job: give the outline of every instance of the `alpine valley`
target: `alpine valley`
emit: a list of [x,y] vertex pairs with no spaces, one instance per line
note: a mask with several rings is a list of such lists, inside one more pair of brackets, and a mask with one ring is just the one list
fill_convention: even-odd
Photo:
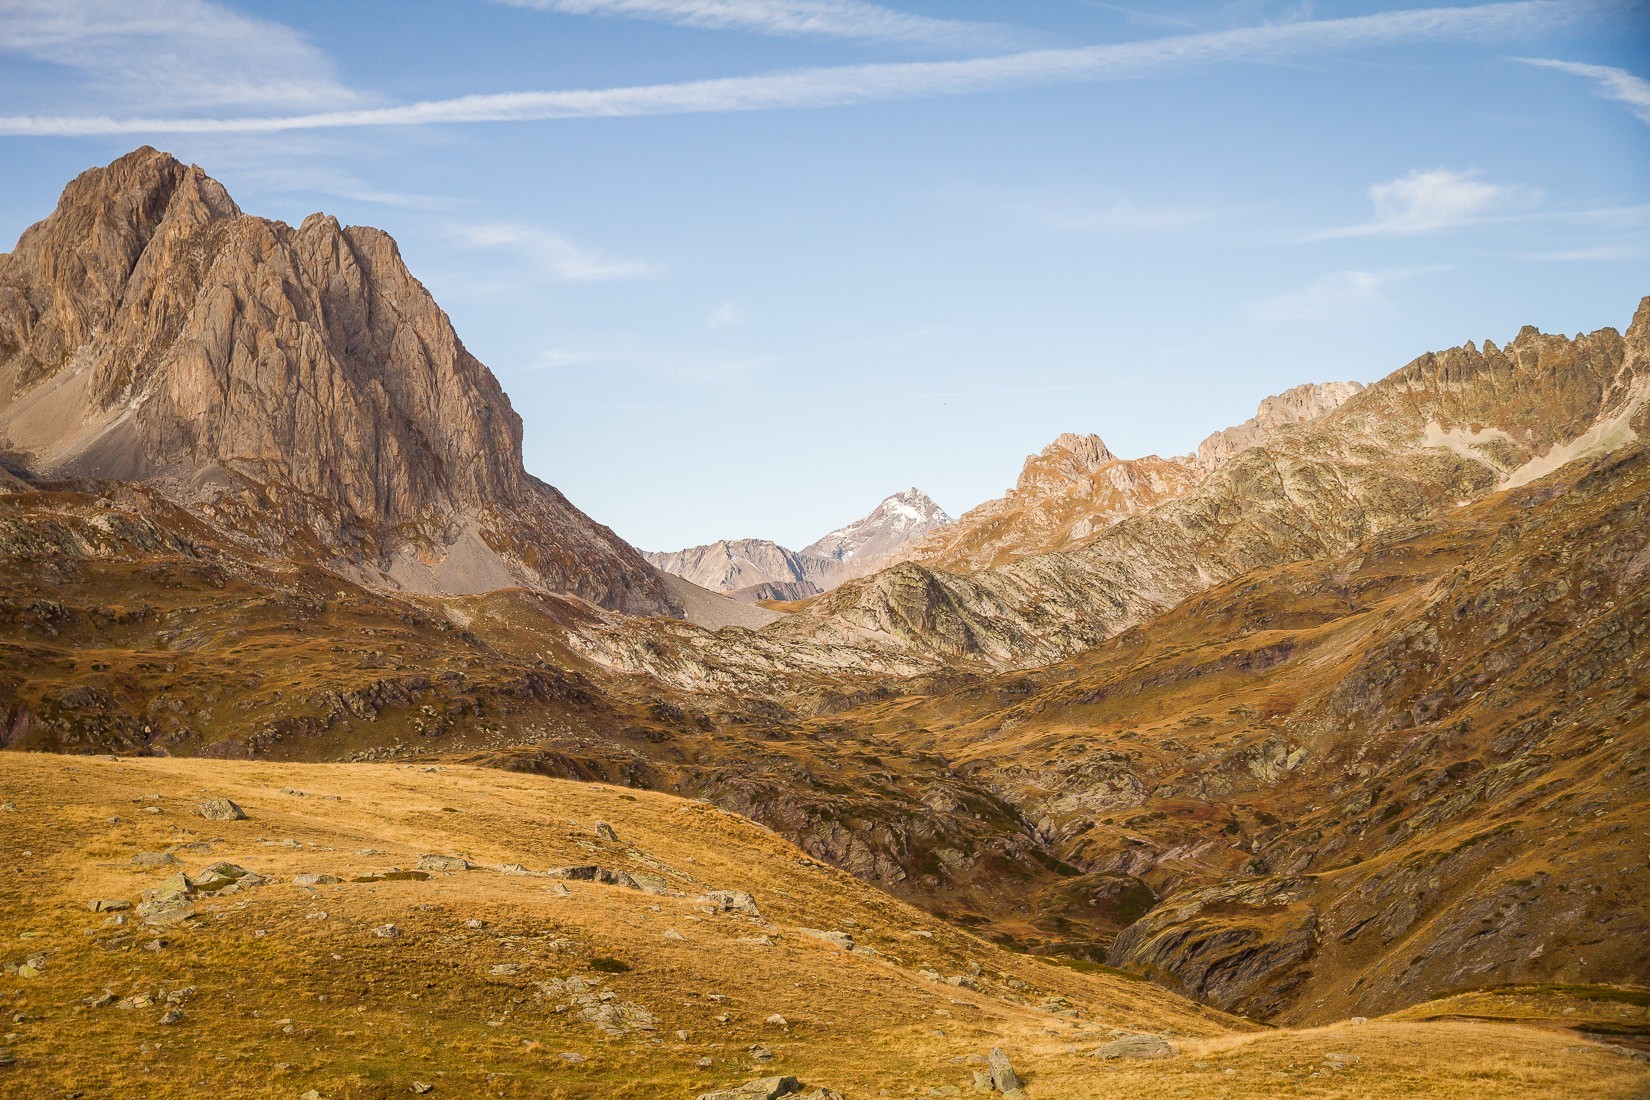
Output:
[[1643,1096],[1650,1086],[1650,297],[1620,331],[1540,333],[1425,353],[1372,384],[1310,379],[1181,456],[1120,458],[1095,434],[1064,434],[1025,461],[1012,490],[953,519],[915,487],[798,551],[754,537],[643,554],[522,467],[522,421],[384,232],[313,215],[296,227],[247,214],[202,170],[147,147],[80,175],[0,263],[0,746],[0,826],[15,868],[0,888],[4,996],[16,1022],[0,1050],[0,1095],[195,1096],[926,1097]]

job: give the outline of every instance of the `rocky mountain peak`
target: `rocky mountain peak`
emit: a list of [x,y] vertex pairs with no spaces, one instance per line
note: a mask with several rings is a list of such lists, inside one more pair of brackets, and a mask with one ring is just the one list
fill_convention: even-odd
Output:
[[1357,382],[1305,383],[1266,398],[1260,402],[1255,416],[1238,425],[1212,434],[1200,443],[1196,457],[1197,466],[1205,472],[1215,469],[1242,451],[1263,443],[1282,428],[1315,420],[1332,412],[1366,387]]
[[202,170],[146,146],[72,181],[52,214],[25,232],[13,252],[0,257],[0,454],[39,477],[90,477],[151,482],[202,517],[270,552],[307,554],[364,579],[426,591],[470,592],[522,585],[576,593],[615,608],[643,613],[673,612],[679,605],[635,551],[524,471],[520,422],[493,375],[463,347],[444,312],[407,268],[389,234],[314,214],[297,227],[248,215]]
[[1016,492],[1046,493],[1060,486],[1075,483],[1116,458],[1099,436],[1092,434],[1063,433],[1036,454],[1027,457],[1015,487]]
[[831,532],[804,549],[802,553],[841,562],[857,559],[866,560],[885,557],[901,545],[953,521],[941,507],[924,493],[913,487],[887,497],[865,516]]

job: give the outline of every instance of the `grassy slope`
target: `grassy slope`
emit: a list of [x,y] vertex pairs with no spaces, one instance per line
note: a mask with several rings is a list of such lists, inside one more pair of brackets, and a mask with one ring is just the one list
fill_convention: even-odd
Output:
[[[1308,1032],[1263,1032],[1146,984],[1008,954],[811,861],[768,831],[708,806],[659,795],[467,768],[6,756],[0,834],[19,871],[0,882],[0,936],[8,964],[44,954],[38,976],[0,976],[0,990],[16,1019],[2,1049],[16,1061],[0,1069],[0,1095],[296,1095],[312,1087],[327,1097],[401,1096],[418,1079],[450,1096],[669,1097],[780,1070],[842,1089],[849,1097],[918,1095],[931,1086],[969,1083],[966,1057],[1002,1044],[1029,1077],[1034,1098],[1127,1096],[1146,1086],[1193,1096],[1555,1096],[1567,1082],[1597,1096],[1626,1096],[1650,1086],[1644,1065],[1552,1032],[1480,1024],[1389,1022]],[[134,900],[176,868],[134,868],[135,852],[173,850],[189,870],[224,859],[273,877],[272,883],[197,901],[195,919],[158,931],[87,910],[91,898]],[[607,1039],[534,983],[592,971],[597,956],[631,965],[598,986],[657,1014],[658,1030]],[[663,875],[680,898],[574,881],[560,898],[552,880],[484,868],[517,861],[531,868],[585,862]],[[1190,1052],[1169,1062],[1110,1068],[1069,1051],[1108,1038],[1111,1028],[1173,1032]],[[195,987],[178,1025],[160,1025],[162,1006],[85,1008],[81,1000],[106,988],[120,996]],[[351,882],[352,877],[412,865],[424,851],[459,852],[479,866],[418,881]],[[751,889],[767,923],[704,911],[696,899],[703,888]],[[798,932],[805,927],[845,928],[880,955],[847,954]],[[222,795],[243,804],[250,820],[212,823],[190,813],[203,798]],[[920,967],[964,975],[980,967],[979,991],[924,980]],[[337,874],[344,883],[301,889],[288,880],[304,871]],[[1344,1070],[1323,1066],[1329,1051],[1361,1056]],[[776,1054],[772,1063],[753,1063],[747,1051],[760,1042]],[[1061,996],[1076,1018],[1038,1007]],[[617,844],[594,834],[595,820],[614,826]],[[388,921],[402,929],[394,940],[370,932]]]

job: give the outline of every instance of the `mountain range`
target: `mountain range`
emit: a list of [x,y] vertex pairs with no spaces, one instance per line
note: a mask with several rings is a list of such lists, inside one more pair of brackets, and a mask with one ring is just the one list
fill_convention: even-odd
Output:
[[764,539],[723,540],[678,551],[644,553],[644,558],[656,567],[712,591],[722,592],[747,601],[804,599],[824,592],[854,577],[863,576],[896,559],[910,543],[953,521],[932,499],[914,487],[884,498],[870,513],[821,537],[798,552]]
[[[545,845],[582,892],[548,952],[593,959],[604,936],[653,967],[636,985],[686,1006],[702,974],[670,954],[745,909],[682,891],[733,890],[741,866],[785,917],[716,935],[717,953],[777,949],[784,978],[841,994],[839,966],[913,1004],[928,1038],[1040,1043],[1032,1096],[1094,1096],[1092,1061],[1066,1066],[1059,1044],[1152,1036],[1211,1058],[1245,1043],[1314,1044],[1321,1025],[1369,1061],[1368,1096],[1406,1089],[1421,1045],[1448,1061],[1440,1019],[1521,1020],[1626,1049],[1616,1071],[1585,1061],[1581,1092],[1630,1096],[1647,1078],[1630,1056],[1650,1042],[1650,856],[1643,819],[1650,779],[1650,297],[1625,327],[1567,336],[1537,331],[1420,355],[1376,382],[1300,385],[1183,456],[1120,459],[1093,433],[1064,434],[1026,460],[1012,489],[953,520],[914,488],[799,551],[749,539],[643,556],[521,467],[521,419],[383,234],[314,215],[295,228],[244,214],[201,170],[147,148],[84,174],[0,262],[0,738],[9,750],[164,757],[132,768],[167,799],[231,780],[257,799],[289,798],[265,831],[320,837],[305,859],[384,839],[408,862],[446,830],[517,876]],[[715,977],[737,993],[670,1043],[644,1028],[610,1034],[612,1058],[727,1058],[695,1046],[723,1026],[746,1054],[772,1036],[801,1061],[848,1043],[903,1083],[921,1077],[843,1000],[825,1032],[797,1038],[794,1003],[762,1034],[758,961]],[[126,866],[111,792],[125,792],[115,764],[28,761],[31,786],[80,807],[52,832],[39,814],[0,814],[33,853],[59,843]],[[445,881],[382,879],[364,863],[349,872],[431,938],[448,906],[486,907]],[[538,1010],[545,989],[420,939],[468,1000],[505,988],[496,1021]],[[260,964],[255,944],[206,947],[213,923],[176,927],[214,985]],[[233,844],[235,859],[262,858],[256,840],[178,819],[174,854]],[[116,981],[78,933],[53,946],[46,972]],[[266,918],[313,954],[326,930],[307,894]],[[1529,1080],[1558,1081],[1577,1050],[1534,1040]],[[84,920],[83,892],[126,882],[106,867],[53,886]],[[335,809],[303,796],[304,775],[361,794]],[[616,818],[606,833],[552,819],[570,806]],[[1203,1073],[1203,1062],[1171,1052],[1159,1073]],[[366,892],[328,905],[367,919]],[[366,931],[334,953],[368,960]],[[821,1073],[853,1074],[839,1058],[818,1056]],[[677,939],[650,929],[664,906]],[[665,893],[630,893],[653,874]]]

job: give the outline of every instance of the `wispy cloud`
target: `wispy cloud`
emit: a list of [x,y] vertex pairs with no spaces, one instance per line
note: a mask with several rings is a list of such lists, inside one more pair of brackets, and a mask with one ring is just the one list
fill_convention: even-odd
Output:
[[1295,323],[1315,321],[1341,321],[1387,308],[1392,304],[1385,290],[1392,284],[1415,277],[1448,270],[1447,265],[1414,268],[1367,271],[1350,270],[1329,274],[1303,288],[1249,303],[1245,311],[1251,320],[1264,323]]
[[94,92],[139,109],[171,109],[200,102],[257,109],[306,110],[364,103],[365,97],[338,82],[330,59],[289,27],[237,12],[208,0],[0,0],[0,52],[77,71]]
[[1002,43],[1006,31],[998,26],[914,15],[860,0],[495,0],[508,5],[564,14],[603,16],[659,21],[689,27],[750,32],[763,35],[793,37],[814,36],[963,47]]
[[538,358],[527,365],[528,369],[533,371],[552,370],[589,363],[595,360],[596,356],[592,353],[554,347],[546,349]]
[[608,258],[584,249],[553,233],[536,227],[505,224],[482,224],[456,227],[451,235],[465,247],[509,249],[523,256],[556,278],[567,281],[586,282],[640,277],[656,273],[654,265],[641,262]]
[[733,327],[741,324],[747,319],[746,314],[733,303],[729,302],[722,305],[710,313],[706,319],[707,326],[713,328],[724,328]]
[[1605,98],[1626,104],[1628,110],[1642,121],[1650,125],[1650,82],[1624,69],[1607,66],[1549,59],[1516,58],[1523,63],[1557,70],[1594,80]]
[[603,89],[474,95],[405,105],[279,116],[227,117],[0,116],[0,134],[59,135],[221,132],[269,132],[300,129],[637,116],[828,107],[1051,84],[1136,79],[1179,68],[1227,62],[1262,62],[1297,56],[1408,43],[1534,32],[1593,16],[1599,5],[1558,0],[1520,0],[1464,7],[1398,11],[1334,20],[1307,20],[1088,47],[1027,51],[986,58],[800,69],[763,75]]
[[1478,179],[1476,172],[1459,172],[1447,169],[1415,170],[1404,177],[1370,186],[1368,193],[1375,211],[1371,221],[1320,232],[1311,239],[1329,239],[1368,236],[1417,236],[1498,219],[1530,207],[1541,198],[1539,190],[1518,185],[1495,184]]

